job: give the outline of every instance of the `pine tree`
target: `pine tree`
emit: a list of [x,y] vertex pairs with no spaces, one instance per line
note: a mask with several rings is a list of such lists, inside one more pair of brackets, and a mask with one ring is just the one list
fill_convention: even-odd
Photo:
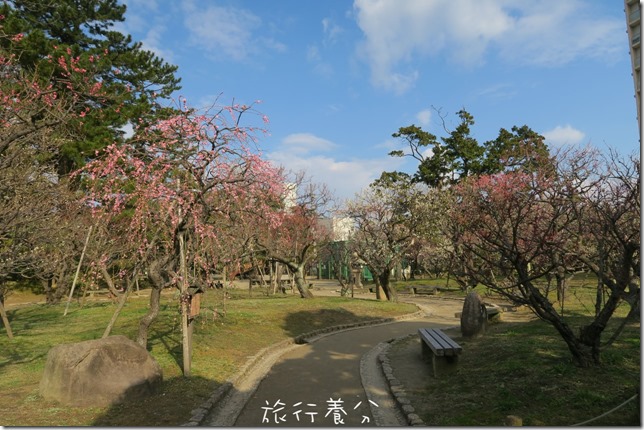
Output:
[[463,109],[456,113],[461,120],[454,130],[449,131],[445,128],[443,116],[443,126],[448,133],[448,137],[441,137],[440,142],[436,136],[415,125],[400,128],[392,137],[404,139],[410,148],[406,151],[398,150],[389,152],[389,156],[400,157],[408,156],[415,159],[419,162],[417,170],[411,177],[401,172],[384,172],[376,183],[385,184],[405,180],[415,183],[423,183],[429,187],[436,188],[453,185],[470,176],[498,173],[502,171],[519,170],[530,172],[540,169],[552,168],[552,159],[544,138],[526,125],[521,127],[513,126],[510,132],[502,127],[497,138],[480,144],[471,134],[471,127],[475,122],[473,116]]
[[[143,49],[141,42],[134,42],[130,35],[125,35],[112,29],[114,23],[124,21],[126,6],[118,4],[117,0],[9,0],[0,5],[0,13],[4,18],[1,24],[5,34],[22,34],[21,43],[15,44],[9,39],[0,41],[3,49],[16,56],[18,64],[23,70],[35,73],[53,84],[60,94],[64,94],[66,83],[65,71],[48,58],[66,55],[79,59],[79,67],[91,66],[94,81],[102,86],[104,97],[98,98],[88,95],[84,103],[92,108],[83,119],[75,124],[74,139],[66,139],[55,156],[59,174],[66,174],[84,164],[96,151],[123,137],[120,128],[132,121],[151,115],[164,115],[166,110],[156,108],[154,102],[156,97],[168,97],[179,88],[180,79],[175,76],[177,67],[169,64],[151,52]],[[82,110],[82,104],[77,104],[78,108]]]

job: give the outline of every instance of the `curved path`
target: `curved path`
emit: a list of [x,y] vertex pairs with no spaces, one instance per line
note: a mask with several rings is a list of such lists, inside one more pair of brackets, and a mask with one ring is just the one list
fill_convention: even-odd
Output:
[[453,314],[461,309],[463,302],[435,299],[414,299],[415,303],[425,311],[425,317],[391,323],[362,327],[320,336],[302,345],[291,345],[269,356],[247,377],[211,410],[202,424],[210,426],[233,426],[251,427],[262,426],[330,426],[335,425],[358,426],[367,425],[394,426],[407,425],[392,399],[377,360],[379,343],[416,332],[420,327],[456,327],[460,321]]

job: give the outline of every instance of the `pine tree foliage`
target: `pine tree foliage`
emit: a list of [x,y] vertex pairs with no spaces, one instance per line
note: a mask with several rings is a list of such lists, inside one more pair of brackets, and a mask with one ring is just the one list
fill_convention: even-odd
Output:
[[4,34],[21,36],[19,45],[9,38],[0,41],[2,49],[17,59],[17,65],[25,71],[50,81],[62,97],[67,86],[65,70],[52,60],[62,54],[78,59],[79,67],[91,68],[96,83],[101,85],[103,97],[99,99],[88,95],[85,103],[93,108],[78,126],[78,138],[64,143],[58,155],[57,166],[59,174],[66,174],[80,166],[99,149],[123,137],[122,127],[143,117],[163,114],[164,110],[155,108],[154,99],[168,97],[179,88],[180,79],[174,75],[178,67],[169,64],[151,52],[143,49],[141,42],[134,42],[131,37],[113,29],[115,23],[124,21],[126,7],[115,0],[11,0],[0,5]]

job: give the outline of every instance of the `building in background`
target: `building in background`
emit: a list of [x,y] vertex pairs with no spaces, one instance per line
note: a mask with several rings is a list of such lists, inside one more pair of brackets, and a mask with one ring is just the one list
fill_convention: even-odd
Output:
[[332,217],[330,218],[320,218],[318,221],[320,227],[329,232],[333,241],[348,241],[355,229],[355,224],[352,218],[344,217],[340,218],[336,217]]
[[293,183],[285,183],[285,193],[283,197],[283,201],[285,209],[291,209],[297,205],[297,184]]
[[637,109],[637,118],[641,144],[641,66],[641,8],[639,0],[625,0],[625,11],[627,26],[627,31],[629,42],[632,67],[632,75],[634,80],[635,98]]

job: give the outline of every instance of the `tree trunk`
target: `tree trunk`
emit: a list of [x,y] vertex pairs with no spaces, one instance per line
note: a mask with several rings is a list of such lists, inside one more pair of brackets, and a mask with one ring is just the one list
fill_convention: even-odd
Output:
[[[531,281],[524,281],[522,284],[525,289],[530,308],[537,313],[538,316],[552,324],[567,345],[571,353],[576,364],[580,367],[586,368],[599,365],[599,336],[602,331],[590,331],[585,335],[583,334],[584,328],[582,328],[582,333],[579,339],[575,334],[570,326],[565,322],[563,318],[555,309],[547,298],[543,296],[536,286],[533,285]],[[529,279],[525,275],[524,279]],[[527,271],[523,274],[527,275]]]
[[149,333],[149,328],[158,315],[160,310],[160,299],[162,290],[153,285],[153,287],[150,292],[150,306],[147,314],[140,319],[139,326],[136,342],[145,348],[147,348],[147,344]]
[[116,288],[112,278],[106,268],[102,265],[100,265],[100,271],[111,293],[116,297],[120,297],[122,295],[121,294]]
[[305,283],[304,276],[304,265],[289,265],[289,267],[294,273],[294,278],[296,286],[300,294],[301,298],[312,298],[314,297],[312,293],[308,288]]
[[42,279],[41,282],[42,287],[45,294],[47,304],[50,304],[50,295],[52,295],[52,287],[53,279],[49,278],[51,279]]
[[380,281],[380,285],[384,293],[386,300],[394,302],[397,302],[398,300],[396,292],[394,288],[392,288],[390,281],[391,278],[389,269],[386,269],[378,276]]
[[375,285],[376,295],[376,299],[379,300],[386,300],[386,294],[382,286],[381,279],[381,278],[374,269],[372,272],[374,274],[373,279]]
[[412,261],[410,263],[410,274],[409,278],[410,280],[414,280],[416,279],[415,274],[417,272],[419,264],[418,261],[418,255],[416,255]]
[[565,287],[566,285],[565,270],[563,266],[558,266],[555,274],[557,294],[557,300],[563,310],[565,299]]
[[13,339],[13,334],[4,305],[1,300],[0,303],[0,315],[2,319],[6,331],[9,339]]
[[61,299],[66,295],[70,288],[70,287],[65,280],[67,276],[67,264],[63,263],[59,268],[56,274],[52,277],[48,286],[49,288],[46,290],[47,294],[47,304],[55,304],[60,303]]
[[103,334],[102,338],[105,338],[110,335],[112,329],[118,317],[126,302],[128,296],[131,290],[131,283],[128,279],[126,291],[122,295],[119,302],[118,306],[114,313]]
[[152,286],[150,293],[150,305],[147,314],[142,317],[139,323],[139,328],[136,342],[147,349],[147,343],[149,332],[149,328],[159,314],[161,293],[165,285],[163,274],[171,260],[170,256],[166,256],[153,261],[148,268],[148,276]]

